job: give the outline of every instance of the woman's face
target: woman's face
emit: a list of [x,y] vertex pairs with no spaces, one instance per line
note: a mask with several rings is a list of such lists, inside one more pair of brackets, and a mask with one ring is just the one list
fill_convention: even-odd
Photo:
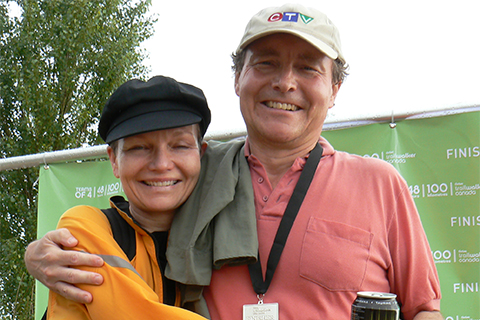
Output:
[[134,217],[139,215],[144,218],[151,219],[160,214],[173,215],[176,209],[186,201],[196,185],[200,172],[201,147],[198,141],[199,134],[198,125],[192,125],[183,127],[154,131],[120,139],[115,151],[109,146],[108,151],[114,175],[121,180],[122,186],[130,204],[130,209]]

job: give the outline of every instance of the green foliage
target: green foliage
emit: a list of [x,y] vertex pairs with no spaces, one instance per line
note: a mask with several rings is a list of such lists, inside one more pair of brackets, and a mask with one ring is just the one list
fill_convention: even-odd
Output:
[[[36,230],[36,214],[35,210],[30,209],[28,204],[34,199],[32,187],[37,169],[27,169],[2,173],[0,177],[2,188],[2,192],[0,192],[0,233],[1,237],[0,248],[0,272],[1,276],[0,285],[1,296],[0,305],[0,319],[33,319],[34,305],[34,285],[33,280],[26,271],[23,262],[23,253],[26,246],[35,236]],[[9,192],[5,192],[5,187],[9,188]],[[21,215],[16,213],[21,211]]]
[[[0,1],[0,154],[2,158],[73,148],[86,144],[98,144],[96,126],[103,106],[110,95],[120,84],[133,77],[143,78],[148,70],[141,64],[147,54],[138,46],[152,35],[155,18],[146,14],[150,5],[150,0],[52,0],[46,1],[32,0]],[[33,319],[34,291],[34,280],[27,274],[23,261],[23,255],[26,245],[36,238],[36,194],[35,185],[38,178],[38,168],[0,172],[0,319]],[[21,9],[21,17],[10,17],[8,13],[9,2],[17,4]]]

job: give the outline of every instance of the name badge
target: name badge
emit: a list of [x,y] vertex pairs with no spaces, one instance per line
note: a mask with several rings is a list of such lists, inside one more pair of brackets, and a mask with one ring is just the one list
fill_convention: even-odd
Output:
[[264,304],[252,304],[243,306],[243,320],[278,320],[279,318],[278,312],[279,308],[278,303],[266,303]]

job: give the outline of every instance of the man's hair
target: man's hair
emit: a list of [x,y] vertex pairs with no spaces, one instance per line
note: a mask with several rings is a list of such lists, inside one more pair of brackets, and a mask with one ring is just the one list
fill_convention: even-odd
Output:
[[[345,60],[339,57],[333,61],[332,68],[332,82],[337,85],[339,82],[343,82],[346,78],[348,74],[348,69],[349,67]],[[245,61],[246,51],[247,47],[238,54],[232,53],[231,57],[233,62],[232,69],[235,74],[239,73],[242,71]]]

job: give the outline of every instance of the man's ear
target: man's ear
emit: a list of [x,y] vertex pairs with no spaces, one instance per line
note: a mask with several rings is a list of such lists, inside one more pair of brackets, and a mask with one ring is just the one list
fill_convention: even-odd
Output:
[[329,109],[333,107],[335,104],[335,100],[339,90],[342,84],[342,81],[337,82],[339,83],[333,84],[332,83],[332,88],[331,105],[330,104]]
[[239,81],[238,81],[240,74],[240,72],[236,72],[235,74],[234,87],[236,95],[239,96]]
[[119,172],[118,168],[117,159],[116,155],[113,149],[109,146],[107,148],[107,153],[109,157],[111,164],[113,173],[116,178],[119,178]]

